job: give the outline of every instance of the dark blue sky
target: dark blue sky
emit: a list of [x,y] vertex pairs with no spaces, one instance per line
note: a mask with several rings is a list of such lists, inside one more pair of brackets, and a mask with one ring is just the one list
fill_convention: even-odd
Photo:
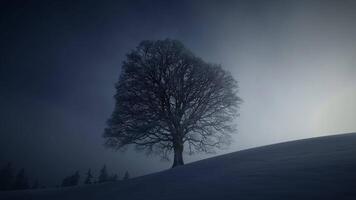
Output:
[[[65,175],[79,169],[83,171],[90,167],[96,170],[106,163],[111,171],[121,173],[128,169],[134,175],[156,170],[160,167],[142,166],[139,157],[133,158],[130,153],[123,154],[104,149],[102,135],[106,120],[110,115],[113,108],[114,83],[118,80],[121,63],[126,53],[132,49],[143,39],[157,39],[169,37],[178,33],[189,23],[191,16],[190,8],[183,3],[140,1],[101,1],[2,1],[1,6],[1,69],[0,73],[1,103],[1,149],[0,163],[11,161],[17,167],[24,167],[31,172],[30,178],[38,178],[45,183],[56,184]],[[154,162],[160,162],[157,158]]]
[[[241,108],[241,116],[237,121],[239,132],[234,138],[235,142],[228,151],[234,151],[244,148],[288,140],[354,131],[356,127],[354,122],[356,110],[355,80],[356,72],[355,36],[356,4],[351,1],[161,1],[8,1],[0,2],[0,110],[0,165],[10,161],[17,167],[24,167],[30,172],[30,178],[37,178],[45,184],[57,185],[61,178],[78,169],[83,172],[90,167],[97,171],[105,162],[111,172],[117,172],[121,175],[128,169],[134,176],[168,168],[170,163],[130,151],[124,153],[111,151],[102,146],[104,141],[101,137],[105,124],[113,109],[114,84],[119,76],[121,63],[126,53],[135,47],[141,40],[172,38],[181,40],[187,47],[207,61],[221,64],[234,75],[240,84],[240,95],[245,101]],[[187,157],[188,162],[207,156]]]

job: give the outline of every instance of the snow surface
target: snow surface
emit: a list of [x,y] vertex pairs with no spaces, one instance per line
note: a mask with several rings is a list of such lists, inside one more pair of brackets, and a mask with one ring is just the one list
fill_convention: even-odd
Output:
[[283,200],[306,199],[356,199],[356,133],[347,134],[307,139],[254,148],[203,160],[165,171],[120,182],[56,189],[0,192],[0,200],[16,199],[27,200],[79,200],[83,199],[112,200],[173,200],[202,199],[206,200],[215,199],[279,199]]

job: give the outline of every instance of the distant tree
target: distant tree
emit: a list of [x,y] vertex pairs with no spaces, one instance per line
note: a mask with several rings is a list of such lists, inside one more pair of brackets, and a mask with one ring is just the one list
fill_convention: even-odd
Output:
[[80,178],[79,171],[76,171],[74,175],[72,177],[71,182],[73,186],[76,185],[80,184],[79,183]]
[[71,184],[74,185],[78,185],[79,184],[80,174],[79,176],[79,171],[76,171],[74,175],[72,176],[71,180]]
[[103,136],[106,140],[106,146],[117,149],[123,149],[132,143],[139,150],[144,150],[148,153],[157,153],[167,160],[170,153],[174,152],[173,168],[184,164],[182,153],[185,145],[189,149],[189,153],[200,152],[205,152],[209,153],[230,143],[231,135],[235,130],[233,120],[237,115],[239,105],[242,101],[236,94],[238,85],[231,74],[223,69],[218,65],[208,63],[195,56],[179,41],[167,39],[162,41],[142,41],[137,48],[128,54],[123,64],[119,80],[116,85],[115,107]]
[[92,176],[91,170],[90,168],[86,174],[86,178],[84,182],[86,184],[92,184],[93,174]]
[[100,173],[98,179],[98,183],[100,183],[107,182],[108,180],[108,174],[107,169],[105,164],[100,171]]
[[61,187],[66,187],[71,186],[70,183],[70,177],[65,177],[62,181]]
[[14,170],[11,163],[9,161],[4,167],[0,169],[0,191],[3,190],[11,190],[13,186],[14,178]]
[[128,180],[130,177],[128,171],[126,171],[124,176],[123,179],[124,180]]
[[30,188],[33,189],[37,189],[41,186],[39,186],[39,181],[36,179],[33,183],[32,187]]
[[66,187],[78,185],[80,177],[79,172],[80,171],[76,171],[74,174],[63,179],[61,186],[64,187]]
[[114,182],[118,180],[118,175],[116,174],[114,174],[110,176],[108,181],[110,181]]
[[28,177],[26,175],[24,168],[20,169],[16,176],[14,183],[13,189],[18,190],[28,189],[29,187],[28,181]]

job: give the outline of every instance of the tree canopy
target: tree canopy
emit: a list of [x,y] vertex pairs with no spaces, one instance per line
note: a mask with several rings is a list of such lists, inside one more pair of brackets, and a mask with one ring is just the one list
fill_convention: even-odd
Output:
[[167,158],[174,151],[174,160],[173,167],[184,164],[182,154],[185,146],[190,153],[199,152],[212,152],[216,149],[230,143],[230,134],[235,131],[233,119],[238,115],[238,107],[242,100],[237,95],[238,86],[237,82],[230,73],[226,71],[219,65],[208,63],[197,57],[180,42],[176,40],[167,39],[154,41],[142,41],[135,50],[131,51],[123,63],[121,73],[116,86],[115,107],[103,136],[106,140],[106,146],[121,149],[131,144],[135,145],[137,150],[144,150],[148,153],[159,153],[163,158]]

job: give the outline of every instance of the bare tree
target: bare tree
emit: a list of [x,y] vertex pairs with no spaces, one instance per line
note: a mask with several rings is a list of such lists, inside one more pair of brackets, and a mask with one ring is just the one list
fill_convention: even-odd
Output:
[[238,86],[231,74],[224,70],[218,65],[207,63],[195,56],[178,41],[168,39],[155,41],[142,41],[137,48],[127,55],[127,59],[123,62],[122,71],[116,87],[116,105],[103,136],[106,140],[106,146],[121,149],[130,144],[134,144],[137,150],[144,150],[148,153],[156,153],[167,159],[170,153],[174,151],[174,159],[172,168],[184,164],[182,155],[184,147],[188,148],[190,153],[199,152],[212,152],[216,148],[220,148],[225,144],[230,144],[230,133],[234,132],[233,118],[237,116],[237,112],[241,99],[236,95]]

